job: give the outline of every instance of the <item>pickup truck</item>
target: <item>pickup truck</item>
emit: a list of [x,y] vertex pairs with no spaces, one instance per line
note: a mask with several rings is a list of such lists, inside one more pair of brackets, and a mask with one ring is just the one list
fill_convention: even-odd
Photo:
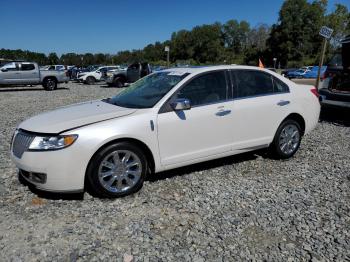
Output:
[[108,86],[114,86],[119,88],[124,86],[127,83],[132,83],[149,74],[152,72],[150,65],[147,63],[134,63],[130,65],[129,65],[127,69],[125,70],[120,70],[116,72],[111,73],[107,73],[107,77],[106,82]]
[[70,81],[65,71],[54,71],[40,70],[38,64],[33,62],[10,62],[0,67],[0,85],[37,85],[41,84],[45,90],[50,91],[57,89],[57,84]]

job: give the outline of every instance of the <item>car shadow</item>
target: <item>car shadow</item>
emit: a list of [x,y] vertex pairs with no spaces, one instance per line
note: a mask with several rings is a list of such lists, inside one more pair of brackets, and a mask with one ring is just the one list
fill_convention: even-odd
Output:
[[350,109],[344,108],[322,108],[320,116],[320,122],[325,122],[341,126],[350,127]]
[[183,176],[195,172],[203,171],[215,168],[224,166],[228,166],[239,163],[256,159],[260,156],[264,158],[268,157],[266,148],[262,150],[260,150],[239,154],[235,155],[217,159],[199,163],[174,169],[154,174],[148,175],[145,181],[154,182],[159,181],[175,177]]
[[[0,87],[0,93],[3,92],[13,92],[30,91],[43,91],[48,92],[42,88],[26,87],[27,88],[19,87],[11,87],[13,88],[4,87],[6,88]],[[65,90],[69,90],[69,88],[65,87],[59,87],[53,91]]]

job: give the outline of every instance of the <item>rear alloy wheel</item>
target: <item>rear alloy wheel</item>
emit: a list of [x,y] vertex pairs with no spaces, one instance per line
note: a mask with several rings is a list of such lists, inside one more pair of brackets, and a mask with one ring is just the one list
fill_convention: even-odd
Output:
[[47,78],[46,80],[45,78],[43,85],[45,90],[48,91],[52,91],[56,89],[57,89],[57,81],[55,79],[51,78]]
[[124,142],[113,144],[108,146],[96,154],[93,158],[89,166],[87,176],[90,188],[94,194],[100,197],[106,197],[111,198],[123,196],[131,194],[137,191],[142,187],[147,168],[147,163],[146,158],[142,152],[142,151],[132,144]]
[[93,85],[96,81],[96,79],[94,77],[90,76],[86,78],[86,83],[89,85]]
[[282,123],[278,129],[274,138],[271,148],[272,151],[276,157],[282,159],[286,159],[291,157],[295,154],[299,147],[301,142],[302,135],[300,125],[295,121],[291,119],[288,119]]

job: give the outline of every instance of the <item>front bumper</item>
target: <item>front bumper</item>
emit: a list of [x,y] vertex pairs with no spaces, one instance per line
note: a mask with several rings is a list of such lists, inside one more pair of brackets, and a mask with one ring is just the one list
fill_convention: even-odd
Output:
[[61,150],[51,151],[25,151],[20,159],[11,152],[11,157],[16,166],[19,170],[22,177],[32,185],[41,190],[53,192],[80,192],[84,190],[84,180],[86,168],[88,161],[82,158],[82,154],[77,151],[76,145],[72,145],[72,146]]

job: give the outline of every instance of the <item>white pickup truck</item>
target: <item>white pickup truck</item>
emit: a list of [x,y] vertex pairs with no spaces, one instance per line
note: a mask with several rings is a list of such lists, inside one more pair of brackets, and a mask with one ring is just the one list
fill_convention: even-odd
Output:
[[0,67],[0,85],[37,85],[41,84],[45,90],[50,91],[57,89],[57,84],[70,81],[65,71],[52,71],[40,70],[38,64],[33,62],[10,62]]

